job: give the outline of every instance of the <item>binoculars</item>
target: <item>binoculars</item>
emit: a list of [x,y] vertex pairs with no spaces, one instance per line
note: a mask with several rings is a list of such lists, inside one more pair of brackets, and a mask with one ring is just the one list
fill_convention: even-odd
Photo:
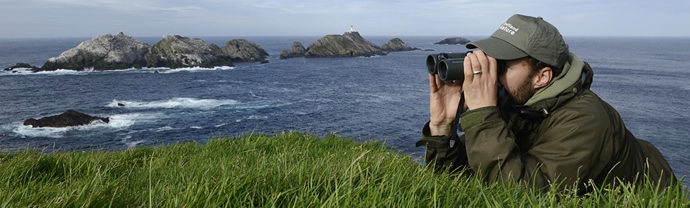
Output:
[[[464,68],[463,64],[465,56],[468,52],[463,53],[441,53],[428,55],[426,61],[427,69],[429,74],[439,74],[439,78],[444,81],[449,80],[464,80]],[[506,68],[504,62],[500,60],[497,60],[497,66],[498,74],[504,73]]]

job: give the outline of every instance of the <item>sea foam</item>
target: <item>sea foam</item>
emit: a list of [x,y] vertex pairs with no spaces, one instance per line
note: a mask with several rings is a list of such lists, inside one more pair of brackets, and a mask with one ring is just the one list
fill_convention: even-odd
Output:
[[238,101],[230,99],[207,99],[185,98],[173,98],[168,100],[150,101],[140,101],[114,100],[106,105],[107,107],[116,108],[127,108],[150,109],[162,109],[181,108],[204,109],[210,109],[226,105],[235,105],[239,103]]
[[108,70],[95,70],[92,68],[88,68],[80,71],[69,69],[59,69],[51,71],[46,71],[32,72],[30,68],[17,68],[11,71],[0,71],[0,76],[23,75],[77,75],[100,74],[123,73],[160,73],[164,74],[168,73],[187,72],[216,71],[214,70],[231,70],[235,68],[231,66],[217,66],[208,68],[206,67],[191,67],[177,68],[173,69],[165,67],[149,68],[143,68],[139,69],[133,68],[122,69]]

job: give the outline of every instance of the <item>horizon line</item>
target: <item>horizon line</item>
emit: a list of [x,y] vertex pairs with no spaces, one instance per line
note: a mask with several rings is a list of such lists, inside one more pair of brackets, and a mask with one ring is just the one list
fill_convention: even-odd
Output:
[[[129,35],[125,33],[127,35],[132,37],[149,38],[161,37],[168,35],[178,35],[186,37],[192,37],[197,38],[210,37],[322,37],[328,35],[342,35],[340,34],[310,35],[184,35],[176,34],[156,35],[158,36],[150,35]],[[670,35],[648,36],[636,36],[614,35],[563,35],[564,38],[690,38],[690,36],[682,36],[680,35],[676,36]],[[491,35],[364,35],[360,33],[364,37],[487,37]],[[46,36],[26,37],[0,37],[0,39],[49,39],[72,38],[93,38],[97,36],[108,34],[118,34],[116,33],[105,33],[100,35],[92,36],[58,36],[50,37]]]

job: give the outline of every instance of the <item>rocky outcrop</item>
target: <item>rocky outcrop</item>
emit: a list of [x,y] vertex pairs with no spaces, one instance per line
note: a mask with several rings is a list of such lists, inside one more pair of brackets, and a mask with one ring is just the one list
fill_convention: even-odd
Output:
[[120,69],[133,67],[140,68],[146,65],[144,58],[144,54],[148,52],[149,45],[138,41],[131,37],[121,32],[115,35],[108,34],[99,36],[87,41],[82,42],[76,47],[68,50],[55,57],[48,59],[40,70],[70,69],[79,71],[87,69],[100,70]]
[[96,117],[92,116],[72,110],[68,110],[61,114],[53,116],[44,117],[39,119],[35,119],[31,118],[24,121],[23,125],[30,125],[34,128],[43,127],[65,127],[76,126],[87,125],[95,121],[101,121],[109,124],[109,118]]
[[294,41],[289,52],[285,50],[282,50],[280,55],[280,59],[292,58],[297,57],[302,57],[304,56],[306,52],[306,48],[303,46],[301,42],[297,41]]
[[190,67],[195,67],[232,66],[232,62],[231,57],[223,55],[220,48],[214,44],[206,44],[202,39],[193,39],[177,35],[165,35],[161,41],[151,47],[145,58],[148,67],[167,67],[171,68]]
[[439,42],[433,44],[438,44],[455,45],[464,45],[470,42],[471,41],[465,38],[459,37],[450,37],[452,38],[447,38]]
[[387,43],[382,45],[381,48],[382,50],[387,51],[404,51],[419,50],[419,48],[415,48],[411,47],[399,38],[396,38],[389,40]]
[[4,69],[10,72],[16,68],[30,68],[33,72],[59,69],[84,70],[106,70],[149,67],[167,67],[171,68],[194,67],[233,66],[232,62],[257,62],[266,63],[267,52],[260,46],[243,39],[229,40],[223,48],[213,44],[206,44],[202,39],[193,39],[177,35],[165,35],[161,41],[152,46],[140,42],[122,32],[115,35],[108,34],[99,36],[81,43],[76,47],[63,52],[60,56],[51,58],[40,68],[21,65]]
[[16,65],[4,69],[4,71],[12,71],[16,69],[23,68],[30,69],[32,71],[36,71],[41,69],[39,68],[26,63],[17,63],[18,64],[14,64]]
[[305,57],[347,57],[364,56],[385,55],[379,47],[367,41],[357,32],[347,32],[342,35],[327,35],[313,42],[308,48]]
[[269,55],[260,45],[250,42],[244,39],[232,39],[234,40],[227,41],[225,46],[221,50],[224,56],[230,57],[231,60],[237,62],[266,62],[265,58]]

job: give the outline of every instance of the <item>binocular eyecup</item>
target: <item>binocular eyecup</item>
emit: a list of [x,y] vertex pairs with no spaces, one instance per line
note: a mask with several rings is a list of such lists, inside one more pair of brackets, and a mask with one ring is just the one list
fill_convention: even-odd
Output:
[[463,80],[464,76],[464,70],[463,63],[466,53],[440,53],[428,55],[426,61],[427,69],[429,74],[439,74],[440,79],[444,81],[449,80]]

